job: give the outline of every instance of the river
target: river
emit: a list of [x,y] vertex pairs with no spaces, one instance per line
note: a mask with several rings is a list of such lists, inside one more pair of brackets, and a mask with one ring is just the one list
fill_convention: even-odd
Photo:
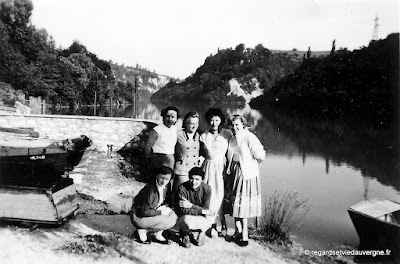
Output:
[[[307,200],[309,210],[300,227],[293,232],[294,240],[300,242],[305,249],[336,249],[346,247],[357,248],[359,240],[347,211],[350,206],[359,202],[366,198],[384,198],[400,202],[400,185],[397,135],[393,135],[392,131],[378,131],[362,127],[352,127],[341,121],[316,120],[272,110],[262,113],[247,106],[243,108],[236,106],[220,106],[227,115],[238,113],[246,117],[250,130],[256,134],[264,146],[267,152],[267,159],[260,164],[262,191],[266,198],[276,191],[282,192],[295,190],[301,198]],[[97,109],[97,115],[132,117],[157,120],[161,120],[160,112],[164,105],[148,103],[140,105],[135,110],[132,106],[120,107],[112,110],[105,108]],[[198,111],[202,117],[209,106],[193,104],[185,105],[178,105],[183,115],[189,111]],[[76,114],[93,115],[93,108],[79,109]],[[204,131],[206,127],[203,117],[200,123],[200,128]],[[65,114],[62,112],[54,112],[54,114]]]

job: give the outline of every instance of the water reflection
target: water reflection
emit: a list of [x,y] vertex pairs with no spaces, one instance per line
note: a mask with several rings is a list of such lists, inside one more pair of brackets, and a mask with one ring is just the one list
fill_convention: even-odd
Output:
[[[308,156],[317,156],[321,157],[325,160],[326,168],[326,173],[329,173],[331,163],[337,166],[345,164],[361,172],[362,176],[366,177],[375,178],[383,184],[393,186],[400,191],[398,144],[398,137],[391,131],[374,131],[369,128],[355,128],[341,121],[327,121],[313,120],[309,118],[290,115],[289,113],[283,113],[275,110],[264,113],[264,115],[269,122],[273,123],[276,130],[287,139],[286,142],[290,144],[294,142],[305,163]],[[257,131],[265,131],[264,125],[268,127],[272,124],[265,124],[260,123],[257,127]],[[272,144],[270,139],[262,138]],[[288,149],[294,149],[292,146]]]

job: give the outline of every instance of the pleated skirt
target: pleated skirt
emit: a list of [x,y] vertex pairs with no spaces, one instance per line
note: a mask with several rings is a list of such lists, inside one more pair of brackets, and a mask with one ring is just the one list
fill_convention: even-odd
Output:
[[244,180],[241,168],[239,162],[232,162],[230,169],[231,173],[228,177],[227,182],[228,182],[227,186],[226,195],[224,199],[230,206],[229,210],[232,217],[241,218],[248,218],[257,217],[261,216],[262,205],[261,204],[261,196],[262,198],[260,180],[258,176],[248,180]]

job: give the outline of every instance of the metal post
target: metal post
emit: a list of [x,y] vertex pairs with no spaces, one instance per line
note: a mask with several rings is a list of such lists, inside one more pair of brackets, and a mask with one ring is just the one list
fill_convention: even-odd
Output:
[[112,117],[112,96],[111,94],[110,101],[110,117]]
[[42,104],[42,114],[45,114],[46,112],[46,101],[47,100],[43,99]]
[[134,117],[137,118],[138,114],[138,97],[137,99],[138,95],[137,93],[138,91],[138,77],[135,77],[135,90],[134,105]]
[[96,116],[97,101],[97,93],[95,90],[94,97],[94,116]]
[[112,104],[113,106],[112,101],[113,95],[112,95],[113,93],[111,83],[111,74],[108,80],[109,82],[110,98],[110,117],[111,117],[113,116],[112,111]]

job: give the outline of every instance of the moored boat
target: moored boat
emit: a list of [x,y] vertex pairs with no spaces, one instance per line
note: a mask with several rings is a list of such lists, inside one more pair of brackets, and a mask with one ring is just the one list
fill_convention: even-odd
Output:
[[28,129],[1,128],[0,133],[0,220],[33,222],[40,223],[59,224],[77,211],[79,207],[76,188],[73,181],[66,172],[72,170],[79,162],[86,148],[92,143],[85,135],[75,139],[58,140],[42,138],[35,132]]
[[0,148],[0,185],[25,185],[30,186],[35,183],[42,182],[46,182],[61,179],[63,174],[64,175],[67,162],[67,151],[59,148]]
[[0,219],[10,221],[23,221],[39,223],[54,224],[59,224],[63,222],[77,211],[79,207],[76,189],[72,179],[66,178],[57,181],[49,182],[41,182],[32,186],[26,185],[22,186],[8,185],[0,185]]
[[369,199],[352,206],[347,210],[359,237],[360,241],[359,249],[386,250],[390,250],[392,256],[398,256],[400,253],[400,204],[396,202],[384,199]]
[[[44,176],[51,174],[58,176],[66,171],[72,171],[74,167],[78,165],[87,147],[91,145],[92,141],[85,135],[75,138],[62,140],[43,138],[39,137],[39,133],[31,129],[25,128],[6,128],[0,127],[0,184],[1,182],[1,176],[4,175],[11,177],[16,174],[19,176],[34,174]],[[25,169],[20,166],[26,164]],[[18,173],[22,171],[24,173]],[[52,162],[54,163],[52,167]]]
[[83,135],[79,136],[81,137],[71,139],[67,139],[53,143],[47,147],[59,147],[63,149],[67,150],[68,155],[67,157],[67,161],[66,170],[68,171],[72,171],[74,167],[78,165],[87,147],[89,147],[92,143],[92,142],[87,136]]

